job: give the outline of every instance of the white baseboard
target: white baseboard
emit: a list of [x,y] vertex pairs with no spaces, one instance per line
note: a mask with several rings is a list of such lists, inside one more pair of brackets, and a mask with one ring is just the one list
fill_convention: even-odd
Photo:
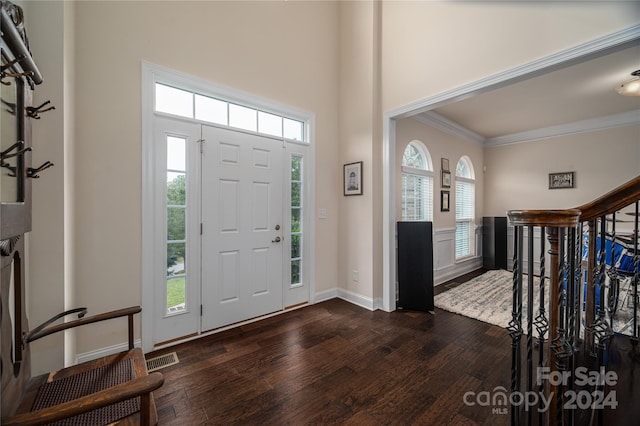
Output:
[[[82,363],[87,361],[91,361],[106,356],[129,350],[128,344],[127,342],[118,344],[79,354],[76,355],[76,363]],[[141,347],[141,341],[142,340],[138,339],[134,341],[134,347]]]
[[483,264],[483,257],[476,257],[457,263],[451,266],[434,271],[434,285],[438,285],[458,277],[476,270],[482,268]]
[[332,289],[323,291],[315,294],[314,300],[313,304],[318,303],[333,299],[338,297],[338,291],[337,287]]
[[346,290],[338,288],[337,291],[337,297],[344,300],[356,305],[372,311],[378,309],[374,306],[376,305],[374,299],[365,296]]

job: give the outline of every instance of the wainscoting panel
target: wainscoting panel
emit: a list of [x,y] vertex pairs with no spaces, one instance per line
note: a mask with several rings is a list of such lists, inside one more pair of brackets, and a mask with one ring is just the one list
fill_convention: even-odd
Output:
[[437,271],[454,266],[455,262],[455,228],[443,228],[434,230],[434,236],[433,240],[434,244],[434,248],[433,252],[434,256],[434,270]]
[[477,226],[475,232],[475,244],[476,250],[475,255],[460,261],[455,261],[455,228],[442,228],[434,230],[434,285],[438,285],[455,278],[478,269],[482,268],[482,226]]

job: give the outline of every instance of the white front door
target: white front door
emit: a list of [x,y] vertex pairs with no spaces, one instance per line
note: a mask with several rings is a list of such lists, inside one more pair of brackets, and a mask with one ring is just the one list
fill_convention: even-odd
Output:
[[283,225],[283,163],[284,151],[283,142],[271,138],[202,125],[201,207],[202,235],[201,241],[202,271],[202,331],[210,330],[277,311],[283,309],[283,239],[286,234]]

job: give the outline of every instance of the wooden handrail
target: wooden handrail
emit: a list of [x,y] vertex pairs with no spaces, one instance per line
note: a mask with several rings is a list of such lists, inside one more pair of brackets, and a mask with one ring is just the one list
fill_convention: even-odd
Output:
[[133,315],[141,312],[141,306],[134,306],[88,317],[82,318],[42,329],[41,330],[35,329],[31,332],[25,335],[24,340],[25,343],[29,343],[33,341],[57,332],[76,327],[88,324],[116,318],[120,317],[129,316],[129,348],[132,349],[133,345]]
[[580,218],[580,211],[575,209],[568,209],[566,210],[512,210],[508,212],[508,216],[511,223],[515,226],[533,226],[556,227],[568,227],[578,225]]
[[636,201],[640,200],[640,176],[637,177],[618,187],[593,201],[576,208],[581,211],[581,221],[586,222],[615,212],[631,204]]
[[580,222],[587,222],[606,215],[611,214],[639,200],[640,200],[640,175],[593,201],[572,209],[558,210],[510,210],[507,214],[510,221],[513,225],[535,226],[558,227],[571,227],[576,225]]

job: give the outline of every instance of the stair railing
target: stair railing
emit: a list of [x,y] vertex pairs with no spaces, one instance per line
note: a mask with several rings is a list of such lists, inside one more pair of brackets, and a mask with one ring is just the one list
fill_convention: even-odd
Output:
[[[606,353],[618,314],[626,308],[626,324],[614,332],[623,332],[629,336],[636,356],[638,337],[638,293],[640,262],[639,240],[640,176],[593,201],[573,209],[559,210],[512,210],[507,213],[514,230],[513,287],[512,317],[507,329],[512,339],[512,352],[510,414],[512,425],[575,425],[577,413],[576,409],[567,409],[566,398],[577,391],[575,381],[576,355],[581,351],[597,359],[599,366],[606,367]],[[540,233],[539,252],[539,269],[537,279],[534,272],[535,232]],[[598,410],[595,417],[602,423],[603,410]],[[545,237],[549,246],[547,251]]]

